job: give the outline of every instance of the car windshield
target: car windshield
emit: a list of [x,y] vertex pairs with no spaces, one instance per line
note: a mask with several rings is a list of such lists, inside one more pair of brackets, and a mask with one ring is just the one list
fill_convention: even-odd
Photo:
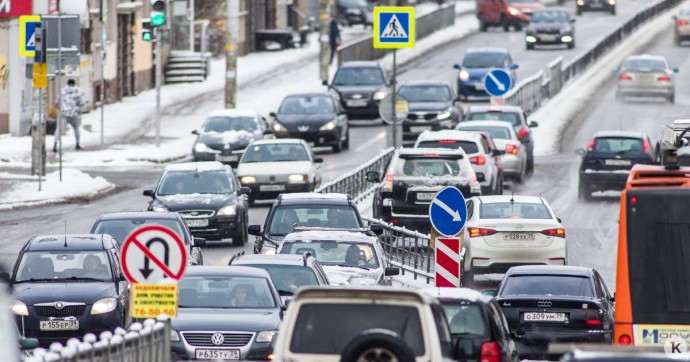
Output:
[[357,212],[353,207],[345,206],[338,206],[320,205],[283,206],[276,208],[271,219],[270,225],[268,227],[268,233],[273,236],[284,236],[293,231],[295,226],[312,227],[351,229],[356,229],[361,227]]
[[160,183],[157,193],[160,196],[192,194],[227,194],[235,192],[233,183],[231,182],[229,174],[225,172],[215,171],[205,171],[201,172],[169,172],[165,173]]
[[285,162],[310,161],[309,153],[302,143],[277,143],[273,144],[255,144],[248,147],[239,163],[273,162]]
[[109,234],[117,241],[120,246],[125,242],[125,238],[136,229],[144,226],[155,225],[160,225],[171,229],[178,234],[185,244],[190,244],[183,229],[183,227],[177,219],[143,219],[133,218],[131,219],[124,219],[102,220],[98,222],[92,229],[92,233],[99,234]]
[[479,149],[476,143],[471,141],[451,140],[444,140],[422,141],[418,144],[416,148],[436,148],[455,149],[462,148],[466,154],[471,154],[478,153]]
[[473,304],[446,302],[441,301],[446,314],[452,334],[467,336],[486,336],[488,331],[485,319],[484,319],[482,311],[479,305]]
[[384,80],[380,70],[374,67],[362,68],[349,68],[340,68],[336,74],[333,81],[333,85],[338,86],[359,86],[384,85]]
[[72,281],[78,282],[101,281],[112,281],[112,276],[110,260],[105,251],[77,251],[66,250],[62,251],[28,251],[23,254],[17,269],[17,273],[15,278],[16,282],[28,281],[40,281],[44,282],[53,281],[59,282]]
[[446,86],[404,86],[399,89],[398,93],[409,102],[448,102],[452,100],[451,90]]
[[480,203],[480,219],[552,219],[552,216],[549,210],[544,204],[512,202],[505,202],[501,203]]
[[207,119],[203,126],[203,132],[213,132],[220,133],[232,131],[242,131],[253,132],[257,130],[258,126],[256,118],[252,117],[212,117]]
[[462,125],[457,128],[458,130],[480,132],[488,132],[493,139],[501,139],[508,140],[512,139],[511,134],[508,128],[504,127],[496,126],[468,126]]
[[299,287],[306,286],[319,285],[315,272],[310,268],[305,266],[293,265],[267,264],[241,264],[239,265],[254,267],[266,270],[269,274],[275,286],[281,294],[294,294]]
[[539,11],[533,12],[530,21],[536,23],[567,23],[569,20],[569,14],[564,11],[554,11],[547,10],[543,11]]
[[462,66],[465,68],[505,68],[508,63],[509,63],[507,54],[503,53],[488,52],[484,53],[474,52],[466,54],[463,60]]
[[514,126],[520,125],[521,121],[520,115],[518,113],[504,112],[495,112],[488,111],[484,112],[471,112],[467,116],[466,121],[477,120],[491,120],[508,122]]
[[179,283],[179,308],[232,308],[251,309],[274,308],[278,305],[271,291],[267,279],[252,277],[226,276],[207,275],[203,276],[184,276]]
[[[423,356],[425,352],[424,336],[426,333],[422,327],[418,310],[416,306],[395,305],[388,303],[379,304],[347,303],[308,303],[300,306],[290,341],[290,351],[294,353],[329,355],[340,355],[348,342],[359,336],[364,332],[373,328],[386,330],[399,335],[402,340],[411,350],[415,356]],[[334,325],[334,316],[341,316]]]
[[562,275],[513,275],[508,278],[500,293],[500,296],[515,296],[528,295],[551,296],[574,296],[591,298],[594,296],[591,283],[589,278],[585,277]]
[[280,254],[296,254],[301,255],[307,252],[311,253],[323,266],[337,266],[354,267],[370,269],[379,267],[378,257],[374,248],[370,244],[364,243],[342,241],[326,240],[318,240],[296,241],[291,240],[289,241],[284,241],[279,251]]
[[393,170],[394,176],[425,177],[452,177],[460,175],[461,168],[458,159],[444,159],[440,158],[436,159],[428,158],[423,159],[401,159],[394,165]]
[[642,139],[636,138],[624,138],[604,137],[600,137],[595,139],[595,144],[593,150],[595,152],[618,154],[618,155],[627,154],[640,154],[644,152],[644,148]]
[[650,72],[653,71],[665,71],[667,68],[665,61],[656,59],[630,59],[625,61],[623,68],[623,70],[630,71]]
[[281,114],[292,115],[315,114],[335,113],[335,107],[331,97],[323,95],[318,95],[314,96],[293,96],[285,98],[280,107],[278,113]]

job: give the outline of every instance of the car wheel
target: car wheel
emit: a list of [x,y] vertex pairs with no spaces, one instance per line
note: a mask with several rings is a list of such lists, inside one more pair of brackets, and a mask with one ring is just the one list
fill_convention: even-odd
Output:
[[504,32],[509,32],[510,30],[510,25],[509,21],[504,17],[506,16],[502,16],[501,19],[500,23],[502,24]]
[[350,146],[350,140],[349,127],[346,136],[346,138],[343,144],[343,148],[347,150],[349,150]]
[[521,24],[518,24],[514,25],[515,30],[517,31],[521,31],[523,27],[522,26]]
[[343,142],[341,141],[337,141],[336,143],[332,145],[332,149],[334,153],[340,153],[342,150],[343,146]]
[[526,173],[528,174],[532,174],[534,171],[534,157],[531,157],[533,158],[527,160],[526,169]]
[[582,15],[582,11],[578,6],[577,13],[576,11],[577,16],[581,16]]
[[480,18],[479,21],[479,28],[481,32],[486,32],[488,29],[488,25],[485,20],[484,20]]
[[241,227],[237,234],[233,235],[232,241],[232,246],[236,246],[240,247],[245,245],[248,239],[248,234],[246,224],[246,220],[242,222]]
[[589,201],[591,200],[591,192],[587,184],[581,181],[580,181],[578,185],[578,197],[580,200]]
[[616,15],[616,9],[615,7],[610,11],[611,15]]
[[255,201],[256,201],[254,197],[250,196],[248,196],[248,204],[250,207],[254,207],[255,205]]
[[675,102],[675,93],[672,93],[668,98],[668,100],[670,104],[674,104]]
[[526,50],[533,50],[534,48],[534,44],[530,43],[526,43]]
[[680,46],[681,44],[681,40],[678,34],[676,32],[674,35],[674,41],[675,45]]
[[575,44],[576,43],[572,42],[568,44],[567,47],[569,49],[573,49],[575,48]]
[[384,361],[415,362],[415,356],[411,349],[399,334],[385,329],[370,329],[364,331],[346,344],[341,353],[340,358],[340,362],[367,362]]

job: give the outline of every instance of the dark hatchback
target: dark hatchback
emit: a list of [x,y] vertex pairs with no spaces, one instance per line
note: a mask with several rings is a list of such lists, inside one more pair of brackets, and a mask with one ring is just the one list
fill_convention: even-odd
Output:
[[609,12],[613,15],[617,14],[616,13],[616,0],[577,0],[576,5],[577,15],[580,16],[583,12],[588,11],[600,11]]
[[191,231],[192,235],[212,240],[219,240],[231,238],[234,245],[244,245],[247,240],[246,226],[248,225],[248,201],[247,196],[251,190],[241,187],[235,175],[229,167],[218,162],[183,163],[166,166],[155,190],[144,190],[142,195],[152,197],[147,210],[162,212],[172,211],[180,214]]
[[548,344],[554,342],[568,342],[611,343],[613,334],[614,301],[599,273],[591,268],[568,266],[520,266],[509,269],[499,285],[496,300],[506,316],[511,332],[517,343],[520,357],[541,356],[547,353]]
[[378,107],[380,102],[388,93],[389,82],[386,73],[379,63],[370,61],[356,61],[343,63],[338,69],[334,77],[330,87],[338,92],[342,105],[346,111],[350,120],[365,119],[379,119],[379,111]]
[[287,96],[282,102],[277,112],[269,114],[273,117],[272,129],[276,138],[297,138],[305,140],[313,146],[330,146],[337,153],[349,148],[349,131],[347,115],[333,93],[311,93],[309,94],[296,94]]
[[462,107],[452,87],[447,82],[433,81],[420,81],[401,85],[398,90],[398,94],[408,101],[409,109],[407,119],[402,122],[403,140],[403,145],[413,145],[421,133],[428,130],[435,131],[454,128],[463,117],[463,112]]
[[53,342],[65,343],[70,338],[80,338],[87,333],[99,334],[104,331],[111,331],[118,327],[125,327],[130,323],[129,306],[129,285],[122,274],[119,265],[120,251],[116,240],[107,235],[97,234],[61,234],[34,236],[24,245],[17,258],[10,281],[15,299],[12,309],[15,315],[18,328],[28,338],[38,338],[41,346],[46,347]]
[[518,64],[513,63],[511,55],[508,50],[496,48],[497,49],[486,48],[488,49],[468,49],[461,63],[452,66],[458,70],[457,81],[457,94],[467,101],[471,97],[476,97],[484,99],[491,97],[485,90],[484,82],[484,78],[489,71],[493,69],[502,69],[509,73],[512,81],[512,85],[515,85],[516,79],[516,71]]
[[543,9],[534,11],[527,28],[525,38],[527,50],[534,49],[534,45],[558,45],[556,44],[566,45],[569,50],[575,47],[575,30],[573,24],[576,20],[571,17],[568,11],[559,9]]
[[236,266],[202,266],[188,269],[179,283],[179,303],[178,316],[171,321],[171,344],[173,360],[184,359],[219,360],[269,360],[272,352],[271,343],[278,330],[284,312],[284,308],[277,290],[266,271],[256,268]]
[[648,136],[638,132],[618,131],[597,132],[589,142],[586,149],[577,149],[575,153],[582,156],[579,172],[578,197],[585,200],[591,200],[593,191],[622,190],[625,186],[630,171],[635,164],[654,164],[655,156]]

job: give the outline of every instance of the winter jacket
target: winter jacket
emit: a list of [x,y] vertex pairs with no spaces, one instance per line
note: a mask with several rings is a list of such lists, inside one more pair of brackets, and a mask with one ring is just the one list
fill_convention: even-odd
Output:
[[329,42],[331,46],[335,46],[340,40],[340,31],[338,25],[338,23],[334,20],[330,22],[329,37]]
[[75,117],[79,116],[81,112],[81,108],[85,103],[84,98],[85,96],[83,90],[76,86],[67,85],[62,89],[61,94],[61,106],[60,108],[62,116],[67,117]]

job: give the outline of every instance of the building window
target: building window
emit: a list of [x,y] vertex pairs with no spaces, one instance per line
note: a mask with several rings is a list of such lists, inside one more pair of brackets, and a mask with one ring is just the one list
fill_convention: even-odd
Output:
[[80,48],[81,50],[81,54],[92,54],[93,46],[92,42],[93,36],[92,22],[89,18],[89,27],[81,27],[81,44]]

